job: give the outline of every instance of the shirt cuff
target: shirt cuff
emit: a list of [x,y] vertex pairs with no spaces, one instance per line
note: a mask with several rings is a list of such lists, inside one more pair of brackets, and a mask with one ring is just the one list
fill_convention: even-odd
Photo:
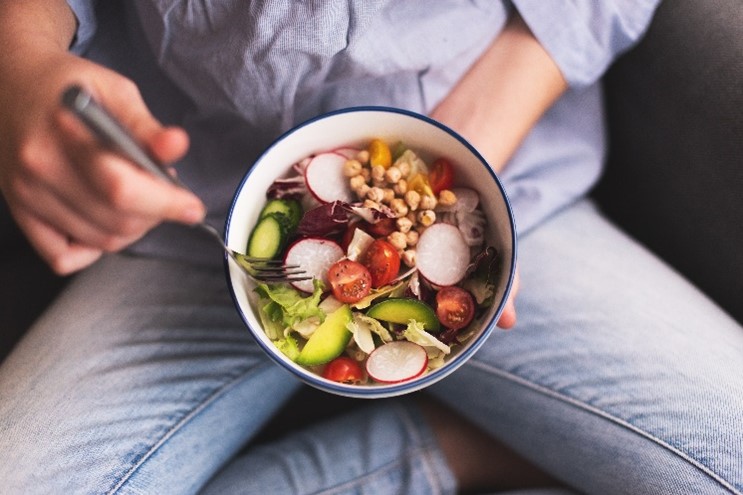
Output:
[[79,54],[83,53],[87,48],[96,32],[97,22],[95,11],[96,0],[66,0],[76,17],[77,23],[77,29],[70,48],[72,52]]
[[660,0],[636,0],[623,2],[606,0],[511,0],[513,4],[534,35],[557,64],[569,85],[573,87],[584,87],[592,84],[598,80],[617,56],[630,48],[640,39],[647,29]]

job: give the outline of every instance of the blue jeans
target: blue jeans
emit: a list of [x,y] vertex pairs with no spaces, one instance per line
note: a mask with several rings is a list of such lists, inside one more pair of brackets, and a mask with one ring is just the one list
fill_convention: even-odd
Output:
[[[452,493],[457,486],[430,429],[407,398],[365,402],[353,412],[260,447],[248,442],[298,388],[298,382],[264,357],[236,316],[220,269],[188,266],[179,263],[114,255],[79,276],[0,367],[0,493],[8,493],[312,493]],[[562,212],[521,239],[519,256],[523,287],[517,301],[519,321],[514,331],[496,332],[467,365],[427,390],[572,487],[586,493],[743,493],[743,329],[677,275],[605,221],[586,201]]]

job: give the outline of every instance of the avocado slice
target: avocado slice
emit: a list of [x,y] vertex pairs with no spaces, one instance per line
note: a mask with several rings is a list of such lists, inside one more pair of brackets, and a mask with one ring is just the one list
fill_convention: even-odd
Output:
[[352,317],[352,313],[349,305],[344,305],[339,308],[327,316],[324,321],[314,332],[307,341],[296,360],[297,363],[304,366],[311,366],[323,364],[328,362],[339,356],[344,350],[352,337],[352,333],[346,328]]
[[440,323],[432,308],[425,303],[417,299],[401,298],[389,298],[372,306],[367,312],[367,316],[380,320],[406,325],[411,319],[423,324],[425,330],[437,333],[440,329]]

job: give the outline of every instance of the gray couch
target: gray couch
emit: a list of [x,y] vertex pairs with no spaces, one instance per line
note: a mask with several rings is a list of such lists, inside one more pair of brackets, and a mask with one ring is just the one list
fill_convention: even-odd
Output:
[[[743,189],[743,9],[739,0],[667,0],[660,8],[647,36],[640,45],[617,61],[606,76],[607,102],[610,119],[610,152],[607,172],[594,193],[598,203],[617,223],[680,271],[742,323],[743,318],[743,200],[740,193]],[[0,320],[0,361],[27,327],[68,280],[52,274],[31,251],[8,216],[4,205],[0,205]]]

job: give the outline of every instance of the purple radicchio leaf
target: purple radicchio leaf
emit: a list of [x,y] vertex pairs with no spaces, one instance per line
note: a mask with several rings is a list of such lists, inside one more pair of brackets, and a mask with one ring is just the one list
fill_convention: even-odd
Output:
[[311,237],[326,237],[343,232],[348,224],[350,220],[349,208],[348,204],[341,201],[336,201],[324,204],[306,211],[300,221],[297,232],[301,235]]

